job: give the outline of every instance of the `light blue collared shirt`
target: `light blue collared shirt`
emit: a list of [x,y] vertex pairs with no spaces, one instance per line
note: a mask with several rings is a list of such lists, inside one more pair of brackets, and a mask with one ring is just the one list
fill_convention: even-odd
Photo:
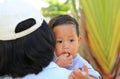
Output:
[[88,68],[88,71],[89,75],[93,76],[99,79],[100,78],[102,77],[100,75],[89,63],[78,54],[77,54],[75,58],[73,60],[73,65],[72,66],[67,68],[68,70],[72,70],[78,68],[82,69],[83,71],[83,64],[86,64]]

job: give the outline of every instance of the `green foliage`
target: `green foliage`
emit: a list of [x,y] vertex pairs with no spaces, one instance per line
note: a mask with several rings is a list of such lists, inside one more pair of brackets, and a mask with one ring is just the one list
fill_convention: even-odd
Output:
[[120,47],[120,30],[119,32],[120,26],[120,7],[120,0],[91,0],[80,0],[85,17],[85,19],[86,27],[85,25],[87,34],[87,39],[88,45],[89,45],[92,52],[89,54],[92,56],[93,60],[93,63],[94,61],[97,68],[102,75],[104,79],[115,79],[115,77],[118,73],[118,71],[120,68],[120,59],[119,55]]
[[46,17],[51,17],[61,14],[68,14],[71,10],[72,7],[69,3],[61,2],[58,0],[44,0],[50,5],[47,7],[42,8],[42,14]]

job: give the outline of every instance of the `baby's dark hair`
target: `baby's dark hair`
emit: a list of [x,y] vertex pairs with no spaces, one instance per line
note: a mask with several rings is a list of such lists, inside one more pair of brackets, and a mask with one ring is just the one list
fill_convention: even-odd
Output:
[[76,30],[77,35],[78,37],[80,33],[79,32],[79,25],[77,21],[75,20],[77,19],[75,19],[69,15],[60,15],[53,17],[49,22],[49,26],[53,29],[55,27],[59,25],[66,24],[73,24],[74,25]]

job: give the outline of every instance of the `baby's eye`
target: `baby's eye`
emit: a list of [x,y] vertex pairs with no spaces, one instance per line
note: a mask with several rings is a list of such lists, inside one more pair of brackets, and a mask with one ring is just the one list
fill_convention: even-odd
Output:
[[56,41],[56,43],[63,43],[61,42],[63,41],[60,40]]
[[68,40],[71,42],[72,42],[75,40],[73,39]]

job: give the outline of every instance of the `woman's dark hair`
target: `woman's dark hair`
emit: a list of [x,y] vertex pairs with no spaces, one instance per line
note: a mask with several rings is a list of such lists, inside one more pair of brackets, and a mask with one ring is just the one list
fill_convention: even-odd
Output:
[[59,25],[66,24],[73,24],[74,25],[76,30],[77,35],[78,37],[80,33],[79,32],[79,25],[77,21],[75,20],[77,19],[75,19],[69,15],[60,15],[53,17],[49,22],[49,26],[53,29],[55,27]]
[[[53,59],[54,53],[53,55],[55,45],[54,36],[52,31],[48,25],[47,25],[45,21],[43,21],[42,25],[38,29],[33,32],[32,33],[20,38],[13,40],[5,41],[1,41],[0,39],[0,76],[8,75],[14,77],[22,77],[26,75],[26,74],[33,73],[37,74],[38,72],[42,71],[42,69],[48,65]],[[18,26],[22,24],[20,24],[15,28],[17,29],[16,32],[20,32],[21,31],[25,29],[27,28],[25,27],[20,28],[22,27]],[[32,22],[34,23],[30,25],[34,25],[35,22]],[[33,20],[32,18],[31,20]]]

